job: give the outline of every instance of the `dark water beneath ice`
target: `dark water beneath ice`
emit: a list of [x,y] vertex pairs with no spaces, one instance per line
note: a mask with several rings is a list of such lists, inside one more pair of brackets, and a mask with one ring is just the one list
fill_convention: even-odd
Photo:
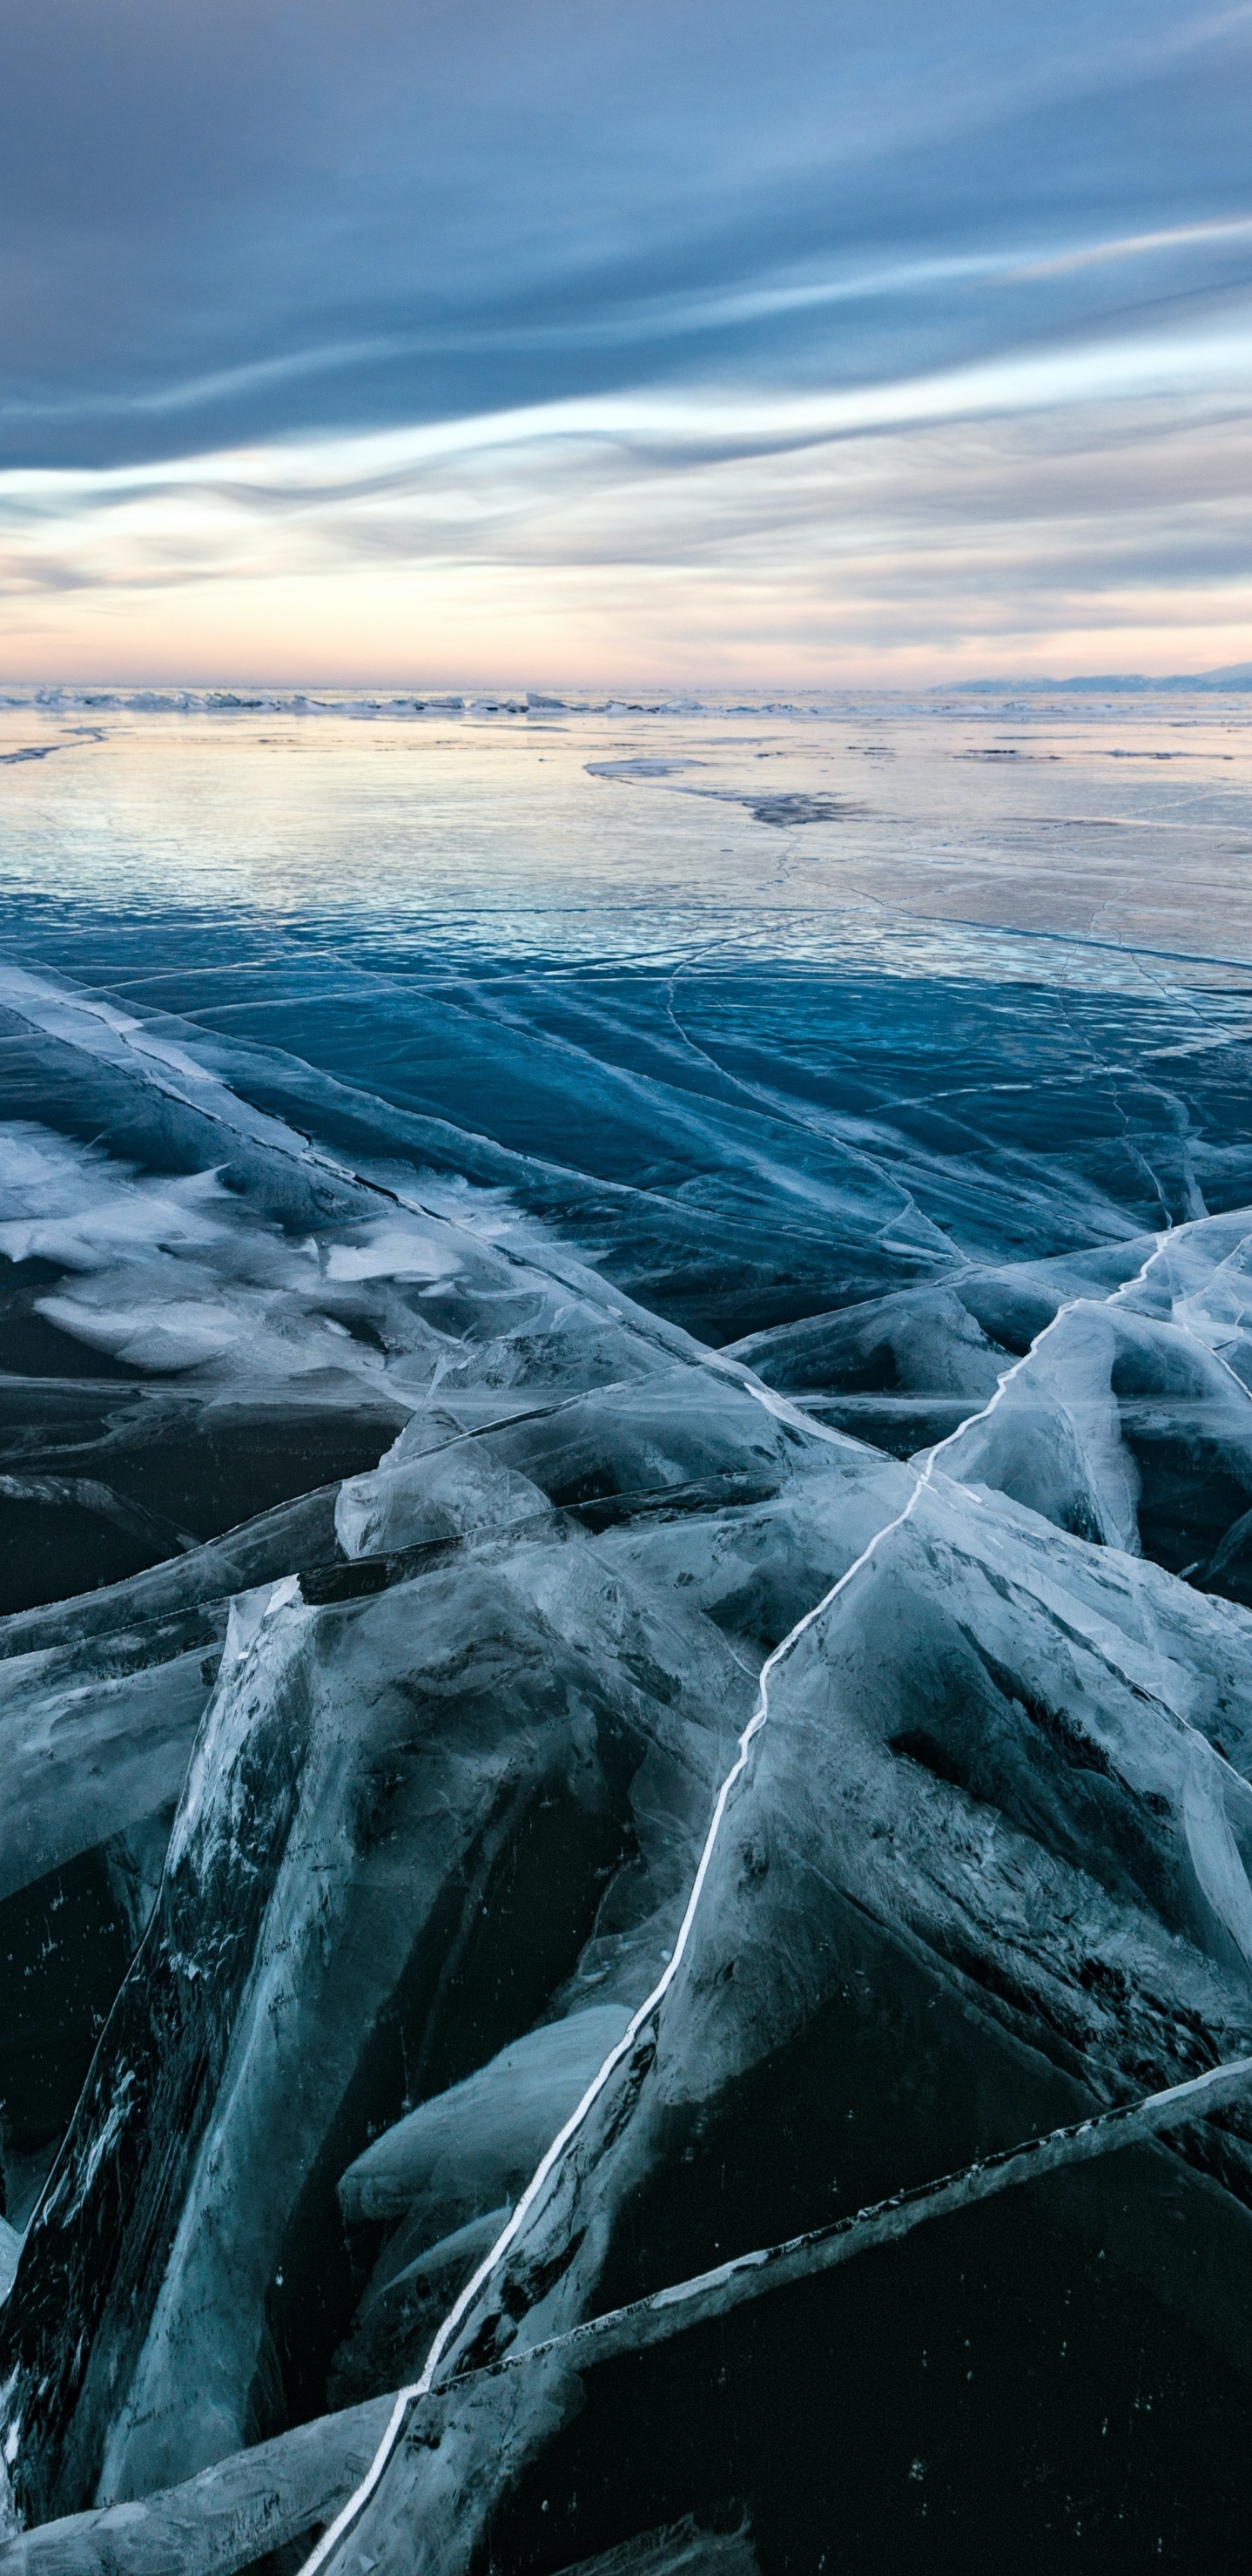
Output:
[[[382,2216],[347,2215],[343,2174],[418,2107],[594,2001],[634,2014],[667,1974],[654,2059],[614,2117],[600,2110],[466,2314],[473,2357],[542,2335],[1053,2126],[1252,2051],[1252,709],[1247,701],[847,700],[817,708],[189,712],[70,701],[0,711],[0,1677],[11,1676],[0,1858],[0,2091],[9,2224],[30,2231],[0,2329],[18,2509],[31,2521],[169,2487],[315,2416],[401,2387],[568,2109],[555,2076],[519,2146],[466,2107],[489,2181],[408,2180]],[[359,2533],[366,2564],[565,2569],[695,2515],[703,2566],[743,2546],[760,2568],[1125,2568],[1233,2563],[1250,2367],[1252,2105],[1001,2199],[599,2372],[513,2422],[462,2434],[457,2541],[430,2539],[420,2457],[399,2452]],[[767,1726],[729,1810],[690,1938],[677,1932],[719,1783],[779,1644]],[[332,2491],[294,2530],[292,2567],[332,2509]],[[868,1547],[871,1555],[812,1630],[800,1624]]]

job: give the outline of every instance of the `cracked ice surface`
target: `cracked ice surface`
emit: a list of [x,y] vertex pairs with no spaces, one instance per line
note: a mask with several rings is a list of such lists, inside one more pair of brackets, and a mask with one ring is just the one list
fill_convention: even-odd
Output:
[[[804,719],[568,716],[540,796],[534,743],[447,750],[454,820],[421,858],[420,900],[446,919],[440,958],[384,835],[352,923],[316,879],[156,900],[157,859],[96,857],[54,914],[32,855],[70,764],[6,772],[20,845],[3,1006],[0,1745],[1,2102],[0,2375],[14,2570],[529,2570],[540,2576],[802,2569],[1233,2563],[1252,2347],[1252,1065],[1235,833],[1234,721],[1179,805],[1101,776],[1081,739],[1026,785],[951,766],[989,716],[852,709]],[[224,743],[201,718],[169,751],[118,719],[112,797],[153,778],[181,817],[191,775],[233,782],[241,834],[269,746],[251,718]],[[1110,955],[1110,923],[1148,905],[1125,835],[1170,832],[1172,926]],[[328,840],[378,803],[359,740],[336,742]],[[571,930],[588,877],[630,926]],[[1197,922],[1222,884],[1230,958],[1209,956]],[[471,921],[453,870],[466,849],[482,871]],[[503,842],[528,830],[537,892]]]

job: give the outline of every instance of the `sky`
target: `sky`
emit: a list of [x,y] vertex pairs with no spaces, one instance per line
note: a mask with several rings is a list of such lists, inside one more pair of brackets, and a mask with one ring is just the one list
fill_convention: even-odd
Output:
[[0,680],[435,686],[920,684],[986,673],[1200,670],[1252,659],[1252,9],[1173,0],[751,0],[177,0],[5,0],[0,41]]

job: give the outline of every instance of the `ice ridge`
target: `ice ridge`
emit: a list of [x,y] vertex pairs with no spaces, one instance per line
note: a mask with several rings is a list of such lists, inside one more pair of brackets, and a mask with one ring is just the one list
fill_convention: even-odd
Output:
[[[1115,2320],[1174,2351],[1216,2418],[1244,2384],[1252,2177],[1252,1218],[1242,1205],[1188,1214],[1172,1184],[1060,1249],[996,1259],[920,1224],[888,1285],[712,1345],[650,1308],[499,1182],[461,1188],[415,1162],[352,1160],[334,1085],[306,1072],[301,1133],[293,1073],[46,978],[12,976],[5,991],[45,1090],[6,1133],[0,1232],[14,1337],[0,1503],[23,1538],[0,1644],[7,1801],[0,1849],[8,1949],[0,2378],[16,2530],[0,2566],[103,2569],[131,2526],[183,2576],[232,2567],[432,2569],[720,2566],[782,2548],[783,2472],[732,2489],[715,2428],[659,2473],[679,2369],[687,2424],[713,2428],[778,2385],[797,2420],[869,2277],[898,2349],[925,2323],[927,2369],[952,2316],[972,2351],[1000,2353],[992,2292],[1005,2244],[1026,2243],[1017,2294]],[[857,1187],[886,1239],[910,1197],[865,1147]],[[825,1174],[790,1195],[836,1220]]]

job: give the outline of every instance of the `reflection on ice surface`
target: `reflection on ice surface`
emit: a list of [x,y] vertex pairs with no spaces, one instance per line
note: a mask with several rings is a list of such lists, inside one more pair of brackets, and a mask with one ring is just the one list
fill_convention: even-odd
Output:
[[[98,738],[4,773],[17,854],[0,1002],[2,1710],[0,2363],[13,2570],[501,2569],[625,2576],[711,2571],[1236,2563],[1252,2262],[1252,1081],[1238,833],[1245,719],[1177,702],[1101,725],[1044,709],[633,718],[501,715],[456,737],[329,719],[275,746],[273,720],[102,712]],[[1187,788],[1133,785],[1112,751],[1187,753]],[[187,871],[162,892],[163,852],[183,832]]]

